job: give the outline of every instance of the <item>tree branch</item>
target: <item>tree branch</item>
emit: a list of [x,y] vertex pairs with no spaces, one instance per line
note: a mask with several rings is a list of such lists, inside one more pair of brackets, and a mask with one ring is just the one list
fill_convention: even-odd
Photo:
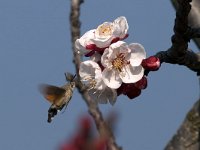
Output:
[[79,38],[80,34],[80,24],[81,24],[79,20],[80,10],[80,6],[82,2],[83,4],[83,0],[71,0],[71,8],[70,19],[71,29],[72,47],[74,58],[73,63],[74,61],[77,76],[76,85],[82,97],[85,101],[87,105],[89,110],[88,110],[91,115],[93,118],[98,131],[100,135],[107,138],[108,140],[108,146],[109,150],[121,150],[121,148],[116,144],[114,135],[113,135],[112,131],[104,119],[102,114],[98,107],[98,106],[95,101],[92,100],[89,96],[86,90],[83,85],[80,81],[79,70],[79,66],[81,61],[81,57],[82,57],[80,54],[76,53],[74,44],[77,38]]
[[[192,4],[191,2],[192,7],[188,17],[188,23],[191,28],[200,28],[200,16],[199,18],[200,14],[200,1],[198,0],[192,0]],[[195,43],[199,49],[200,51],[200,38],[196,37],[192,37]],[[176,10],[178,8],[178,4],[177,0],[171,0],[172,3]]]
[[195,37],[199,37],[199,33],[192,33],[195,32],[199,31],[199,29],[193,29],[189,27],[188,26],[188,16],[191,9],[191,4],[189,3],[193,0],[177,0],[177,9],[175,22],[174,29],[174,35],[171,37],[172,45],[167,51],[164,51],[158,52],[155,56],[159,58],[161,62],[169,63],[173,64],[177,64],[186,66],[197,73],[199,76],[200,72],[200,55],[199,53],[195,53],[192,51],[188,49],[188,43],[195,35]]
[[181,126],[177,132],[170,141],[167,145],[165,149],[166,150],[199,150],[200,146],[200,138],[199,134],[200,130],[200,98],[194,105],[193,107],[188,113],[184,121]]
[[[166,147],[165,150],[199,150],[200,148],[200,99],[199,99],[188,113],[185,119],[180,127],[177,132],[169,142]],[[196,39],[199,38],[200,22],[200,1],[198,0],[193,0],[192,3],[192,9],[188,17],[188,23],[190,26],[185,33],[185,39],[188,39],[188,41],[193,38],[194,38],[196,44],[200,49],[200,39]],[[194,64],[191,68],[190,67],[189,65],[185,65],[187,66],[191,69],[195,71],[196,71],[199,76],[199,72],[198,67],[196,68],[194,67],[199,65],[198,62],[200,61],[200,57],[199,53],[196,54],[192,52],[187,50],[185,56],[183,57],[192,57],[186,59],[192,61],[188,64]],[[180,0],[171,0],[177,11],[178,12],[182,4]],[[162,53],[158,53],[158,55],[162,55]],[[194,61],[191,60],[194,59]],[[200,77],[199,80],[200,82]]]

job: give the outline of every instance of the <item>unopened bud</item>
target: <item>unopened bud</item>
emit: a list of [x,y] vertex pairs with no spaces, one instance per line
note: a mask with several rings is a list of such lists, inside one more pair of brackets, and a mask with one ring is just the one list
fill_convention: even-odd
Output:
[[159,58],[154,56],[150,56],[150,57],[143,60],[141,65],[142,65],[144,69],[152,71],[154,71],[158,70],[160,66],[160,62]]
[[147,86],[147,79],[144,75],[142,78],[143,79],[141,79],[135,83],[135,87],[139,88],[140,89],[145,89]]

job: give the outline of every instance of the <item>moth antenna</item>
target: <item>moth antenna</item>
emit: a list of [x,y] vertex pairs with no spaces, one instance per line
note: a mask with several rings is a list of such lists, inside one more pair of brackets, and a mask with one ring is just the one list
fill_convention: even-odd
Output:
[[67,73],[64,73],[66,81],[68,81],[67,78],[68,80],[67,76]]
[[75,79],[76,75],[76,73],[71,79],[71,74],[70,77],[68,73],[64,73],[66,80],[66,81],[70,81],[71,82]]
[[77,74],[75,74],[72,79],[72,81],[75,79],[76,75]]

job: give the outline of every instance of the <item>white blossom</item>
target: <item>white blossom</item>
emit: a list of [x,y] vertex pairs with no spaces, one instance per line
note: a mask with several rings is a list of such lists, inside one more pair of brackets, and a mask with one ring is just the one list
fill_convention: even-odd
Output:
[[108,102],[113,105],[115,103],[117,95],[116,91],[106,86],[102,78],[102,73],[101,69],[97,63],[91,60],[89,60],[82,62],[80,65],[79,74],[81,78],[81,80],[88,88],[88,93],[90,97],[99,103],[103,103],[104,104]]
[[134,83],[138,81],[143,77],[144,73],[144,69],[141,65],[142,60],[146,57],[146,53],[143,46],[140,44],[136,43],[132,43],[129,45],[122,41],[118,41],[118,42],[112,44],[109,48],[105,49],[105,50],[101,58],[101,62],[102,64],[105,68],[102,73],[102,77],[105,84],[109,87],[113,89],[116,89],[120,87],[122,83]]
[[102,73],[101,69],[97,63],[91,60],[86,60],[88,61],[81,62],[79,72],[80,78],[81,76],[81,81],[84,82],[89,89],[93,89],[92,88],[100,90],[104,89],[106,85],[104,83],[102,79]]
[[118,40],[125,38],[127,35],[128,27],[129,29],[128,24],[126,19],[124,16],[120,16],[122,17],[118,17],[114,22],[105,22],[97,27],[96,29],[93,29],[86,32],[83,36],[76,40],[75,45],[76,48],[78,52],[80,52],[84,54],[88,54],[91,50],[97,50],[102,48],[102,49],[107,47],[112,43],[114,39],[118,38]]

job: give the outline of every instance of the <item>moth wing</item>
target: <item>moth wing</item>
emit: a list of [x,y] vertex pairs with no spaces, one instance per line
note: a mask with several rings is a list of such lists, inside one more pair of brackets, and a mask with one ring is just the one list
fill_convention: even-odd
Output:
[[56,86],[45,84],[40,84],[39,86],[39,90],[42,95],[43,95],[45,99],[49,101],[50,103],[54,103],[56,100],[60,98],[65,94],[66,90],[62,88]]

